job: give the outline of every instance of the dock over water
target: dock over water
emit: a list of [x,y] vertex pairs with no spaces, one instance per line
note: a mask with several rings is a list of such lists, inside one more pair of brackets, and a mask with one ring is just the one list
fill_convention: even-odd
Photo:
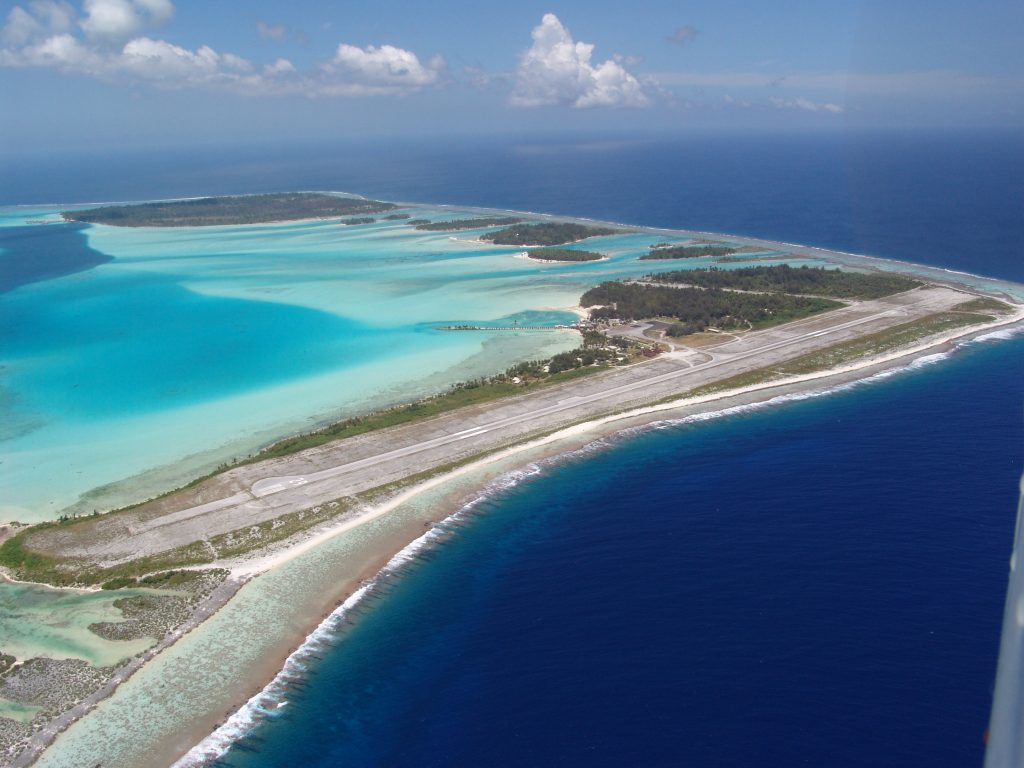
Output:
[[490,326],[468,325],[449,325],[447,326],[439,326],[436,330],[447,331],[548,331],[579,330],[578,325],[533,326],[516,325],[510,326]]

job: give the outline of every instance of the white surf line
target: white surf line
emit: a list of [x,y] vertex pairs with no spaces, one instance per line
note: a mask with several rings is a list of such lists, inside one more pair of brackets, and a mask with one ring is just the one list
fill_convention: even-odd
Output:
[[355,471],[375,466],[394,459],[403,458],[495,430],[532,420],[586,404],[606,399],[694,373],[722,366],[799,343],[811,338],[832,334],[897,313],[891,309],[856,319],[822,330],[766,344],[748,352],[736,354],[724,360],[710,362],[657,375],[589,395],[580,395],[528,413],[506,417],[482,426],[472,428],[348,463],[327,468],[308,475],[265,478],[253,484],[251,491],[254,496],[261,498],[278,493],[300,484],[321,482]]
[[791,377],[697,397],[685,397],[659,404],[641,407],[597,418],[560,429],[548,435],[511,446],[429,479],[354,517],[326,529],[293,547],[266,557],[248,561],[231,567],[232,575],[248,577],[256,575],[297,557],[339,534],[385,514],[420,494],[469,473],[518,454],[586,433],[605,425],[650,414],[709,403],[746,394],[830,378],[916,355],[965,336],[971,336],[1024,322],[1024,312],[1018,312],[1011,318],[931,339],[911,347],[895,351],[879,357],[864,358],[846,366]]

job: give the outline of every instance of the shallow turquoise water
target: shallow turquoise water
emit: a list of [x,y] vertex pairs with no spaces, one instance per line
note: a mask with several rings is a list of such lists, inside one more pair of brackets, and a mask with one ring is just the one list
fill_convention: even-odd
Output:
[[[118,228],[92,225],[81,231],[89,248],[112,259],[93,268],[20,286],[0,297],[2,442],[3,518],[30,521],[51,518],[67,508],[85,512],[124,504],[166,490],[226,460],[252,452],[265,442],[316,424],[443,389],[454,382],[499,371],[519,360],[542,358],[577,345],[578,336],[568,331],[448,333],[436,330],[446,324],[555,326],[572,323],[579,294],[598,281],[669,267],[636,261],[655,237],[646,232],[593,239],[587,246],[609,254],[609,260],[588,264],[545,264],[522,259],[521,250],[479,242],[479,232],[435,233],[417,231],[401,221],[345,227],[332,220],[267,225],[189,228]],[[35,207],[0,211],[0,222],[12,232],[29,223],[55,220],[57,208]],[[450,210],[415,209],[414,215],[441,218],[460,215]]]
[[[336,419],[443,390],[455,382],[498,372],[518,361],[543,358],[576,346],[579,337],[570,331],[449,333],[436,328],[449,324],[552,326],[573,323],[579,295],[598,282],[665,270],[708,266],[710,259],[663,262],[638,261],[653,242],[686,242],[688,234],[638,231],[591,239],[585,245],[610,257],[595,263],[541,263],[525,259],[520,248],[495,246],[477,239],[482,231],[422,232],[401,221],[349,226],[328,220],[227,227],[137,228],[89,226],[75,234],[90,250],[111,260],[90,269],[26,284],[0,295],[0,464],[3,489],[0,519],[30,521],[120,506],[166,491],[233,458],[247,455],[272,440]],[[19,228],[57,218],[58,207],[0,209],[0,224],[10,232],[63,232],[60,223]],[[413,208],[411,215],[435,219],[479,215],[450,209]],[[807,253],[799,262],[823,265],[824,254]]]
[[82,659],[95,666],[108,666],[122,661],[152,646],[156,641],[151,638],[127,641],[110,641],[95,634],[88,629],[91,623],[124,621],[123,613],[112,604],[117,599],[154,592],[145,590],[91,591],[54,589],[37,585],[0,581],[0,650],[23,660],[40,656],[55,659]]

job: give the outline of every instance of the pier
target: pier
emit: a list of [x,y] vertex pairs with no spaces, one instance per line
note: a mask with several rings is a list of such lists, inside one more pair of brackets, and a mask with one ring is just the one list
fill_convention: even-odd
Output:
[[572,330],[579,330],[577,325],[533,326],[527,326],[515,324],[511,326],[490,326],[468,325],[459,325],[439,326],[436,330],[447,331],[549,331]]

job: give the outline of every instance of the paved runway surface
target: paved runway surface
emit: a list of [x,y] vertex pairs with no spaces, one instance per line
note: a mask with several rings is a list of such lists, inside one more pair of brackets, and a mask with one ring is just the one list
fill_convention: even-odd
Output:
[[768,366],[953,307],[971,297],[948,288],[926,287],[883,299],[861,302],[814,317],[731,339],[718,346],[669,353],[652,360],[515,397],[468,407],[424,421],[359,435],[289,456],[239,467],[133,511],[77,526],[72,534],[54,528],[45,533],[46,549],[57,548],[63,555],[84,557],[108,564],[166,550],[345,497],[575,423],[665,399],[709,383]]

